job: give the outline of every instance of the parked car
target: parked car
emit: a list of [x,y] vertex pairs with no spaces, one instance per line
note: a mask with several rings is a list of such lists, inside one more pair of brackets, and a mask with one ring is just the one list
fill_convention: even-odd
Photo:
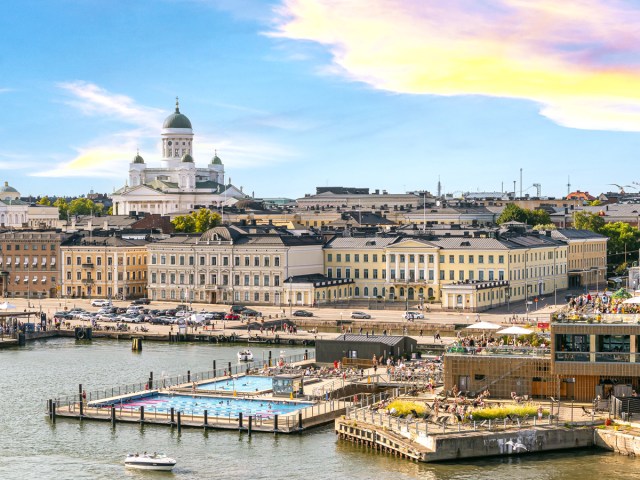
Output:
[[245,316],[252,317],[262,317],[262,313],[253,309],[245,308],[245,309],[241,311],[241,314]]
[[54,318],[62,320],[68,320],[73,319],[73,315],[67,312],[58,312],[54,313]]
[[216,320],[223,320],[226,314],[225,312],[209,312],[211,315],[211,319]]
[[91,306],[96,307],[102,307],[109,306],[111,305],[111,301],[106,299],[95,299],[91,301]]
[[224,318],[224,320],[240,320],[240,315],[239,315],[236,313],[227,313]]
[[414,311],[407,311],[403,314],[403,318],[407,320],[422,319],[424,319],[424,315],[422,313]]
[[313,315],[313,313],[305,310],[298,310],[293,312],[293,316],[302,317],[312,317]]
[[361,311],[355,311],[351,313],[351,318],[354,319],[371,319],[371,315]]
[[164,315],[167,316],[171,317],[175,317],[177,310],[175,309],[168,309],[164,311]]
[[149,305],[150,303],[150,299],[146,298],[140,298],[133,301],[133,303],[137,305]]
[[248,307],[241,305],[232,305],[230,309],[230,312],[235,313],[240,313]]

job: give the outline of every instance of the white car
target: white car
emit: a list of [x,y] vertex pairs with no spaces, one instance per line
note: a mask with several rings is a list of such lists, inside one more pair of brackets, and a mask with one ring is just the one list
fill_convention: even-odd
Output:
[[95,307],[99,307],[110,306],[111,304],[112,303],[108,300],[104,299],[95,299],[91,301],[91,306]]
[[413,311],[407,311],[403,314],[403,318],[407,320],[422,319],[424,319],[424,315],[422,313]]

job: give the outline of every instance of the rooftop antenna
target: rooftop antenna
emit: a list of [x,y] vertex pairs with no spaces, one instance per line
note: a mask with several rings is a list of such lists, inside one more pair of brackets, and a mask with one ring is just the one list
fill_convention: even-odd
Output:
[[570,176],[568,176],[567,191],[567,197],[571,192],[570,188],[571,190]]
[[520,168],[520,198],[524,197],[523,196],[523,179],[522,181],[523,170],[524,169]]

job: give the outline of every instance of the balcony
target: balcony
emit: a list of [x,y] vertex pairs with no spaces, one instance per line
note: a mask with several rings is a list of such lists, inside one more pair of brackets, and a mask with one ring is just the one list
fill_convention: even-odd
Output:
[[90,285],[94,284],[94,279],[82,279],[81,282],[84,285]]
[[446,354],[449,355],[467,355],[488,356],[531,357],[548,357],[550,354],[550,348],[534,347],[515,347],[511,346],[479,347],[467,347],[456,345],[451,346],[453,347],[448,348]]
[[82,263],[81,266],[83,268],[87,268],[91,269],[94,268],[94,263],[92,262],[90,263]]

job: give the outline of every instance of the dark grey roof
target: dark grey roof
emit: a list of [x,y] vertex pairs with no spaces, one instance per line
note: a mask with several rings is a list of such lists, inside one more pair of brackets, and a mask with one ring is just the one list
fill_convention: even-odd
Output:
[[404,342],[405,337],[401,336],[369,335],[361,334],[344,334],[339,336],[333,341],[338,342],[355,342],[378,343],[382,343],[391,346],[395,346]]
[[595,240],[607,238],[606,236],[597,233],[589,230],[564,229],[551,230],[551,237],[562,240],[582,240],[591,239]]

